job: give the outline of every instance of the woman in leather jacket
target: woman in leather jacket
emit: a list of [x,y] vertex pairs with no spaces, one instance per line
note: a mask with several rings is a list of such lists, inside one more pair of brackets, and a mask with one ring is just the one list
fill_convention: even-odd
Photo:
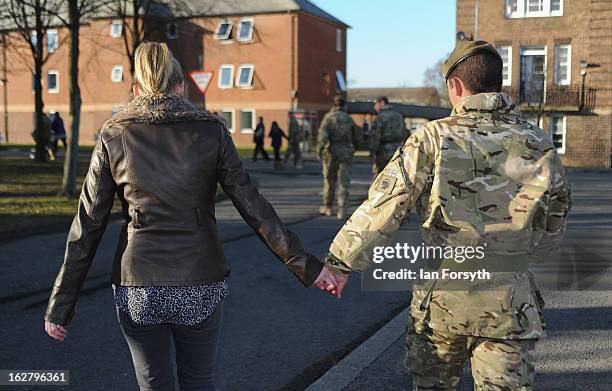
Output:
[[111,279],[114,290],[118,319],[131,352],[140,389],[174,389],[170,341],[174,339],[178,380],[182,388],[215,389],[213,377],[218,332],[221,324],[222,302],[228,291],[227,278],[230,268],[225,258],[214,215],[215,196],[218,182],[229,197],[242,217],[280,261],[306,286],[314,285],[335,295],[335,277],[315,257],[305,251],[299,238],[284,225],[274,210],[249,179],[223,120],[209,112],[195,108],[183,95],[185,87],[180,66],[164,43],[149,42],[139,46],[135,53],[135,74],[134,99],[103,125],[83,186],[76,214],[68,236],[64,260],[54,284],[45,315],[45,329],[51,337],[63,340],[74,314],[80,290],[106,227],[115,197],[121,201],[124,221],[113,264]]

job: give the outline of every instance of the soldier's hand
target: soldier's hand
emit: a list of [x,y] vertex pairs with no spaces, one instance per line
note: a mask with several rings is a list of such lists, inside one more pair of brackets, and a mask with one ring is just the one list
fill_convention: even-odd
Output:
[[319,276],[315,281],[314,286],[324,291],[328,292],[339,299],[341,298],[341,294],[348,279],[348,275],[344,275],[337,273],[332,272],[329,268],[323,267]]

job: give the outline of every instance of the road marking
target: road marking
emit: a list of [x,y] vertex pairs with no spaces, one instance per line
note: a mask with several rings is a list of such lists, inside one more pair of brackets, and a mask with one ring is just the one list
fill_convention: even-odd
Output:
[[387,350],[394,342],[404,334],[408,319],[409,311],[409,307],[401,312],[353,351],[307,388],[306,391],[317,391],[342,390],[368,366]]

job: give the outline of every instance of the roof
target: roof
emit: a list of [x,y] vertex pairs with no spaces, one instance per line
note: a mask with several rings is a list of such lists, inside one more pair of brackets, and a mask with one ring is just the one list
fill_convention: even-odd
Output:
[[433,106],[441,106],[440,97],[437,91],[434,87],[418,87],[414,88],[349,88],[347,92],[348,100],[361,101],[372,101],[381,96],[385,96],[392,102]]
[[183,8],[183,11],[179,10],[176,13],[182,16],[217,16],[242,15],[268,13],[294,12],[299,11],[318,17],[340,26],[349,27],[348,25],[308,0],[226,0],[222,1],[216,0],[194,0],[186,2],[192,8],[189,10],[184,10],[183,2],[179,2]]
[[[320,8],[310,1],[306,0],[217,0],[193,0],[187,1],[181,0],[153,1],[148,15],[163,17],[169,17],[173,15],[178,17],[215,16],[243,15],[269,13],[295,12],[300,11],[343,27],[349,27],[347,24]],[[113,2],[101,7],[91,18],[111,18],[116,17],[115,7],[117,3]],[[9,30],[15,28],[11,19],[7,17],[6,12],[0,12],[0,30]],[[61,26],[61,21],[53,16],[50,26]],[[62,8],[57,11],[66,17],[67,13],[66,5],[63,1]],[[7,0],[0,0],[0,6],[6,7]],[[130,13],[129,6],[126,12]]]
[[[405,117],[414,118],[424,118],[430,120],[434,120],[444,118],[450,116],[451,112],[450,108],[427,106],[422,106],[410,104],[394,103],[390,105]],[[351,114],[375,114],[374,107],[371,101],[355,101],[347,103],[347,111]]]

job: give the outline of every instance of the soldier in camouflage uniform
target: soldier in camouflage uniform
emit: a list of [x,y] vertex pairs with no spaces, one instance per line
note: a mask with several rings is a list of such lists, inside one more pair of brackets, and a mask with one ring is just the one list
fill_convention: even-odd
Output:
[[379,97],[375,103],[375,110],[378,114],[372,125],[370,133],[370,157],[373,163],[373,172],[376,177],[387,164],[397,149],[402,146],[407,137],[403,116],[399,113],[391,108],[386,97]]
[[289,121],[288,148],[285,157],[285,164],[287,164],[293,155],[294,167],[299,168],[303,168],[300,146],[300,142],[302,138],[302,133],[301,128],[297,121],[292,114]]
[[318,130],[317,155],[323,164],[323,176],[324,180],[323,191],[323,205],[320,209],[320,213],[328,216],[332,215],[332,205],[336,189],[336,183],[338,180],[338,206],[337,217],[342,220],[345,216],[346,208],[349,201],[350,182],[353,154],[361,138],[361,132],[352,119],[345,111],[345,100],[341,97],[336,97],[334,106],[324,117]]
[[[476,390],[532,390],[535,342],[546,334],[543,313],[544,302],[528,267],[530,262],[550,256],[560,245],[571,204],[570,185],[550,137],[541,129],[527,122],[507,95],[500,92],[502,61],[494,47],[483,41],[459,42],[443,68],[454,107],[450,117],[430,122],[417,130],[395,154],[370,188],[368,198],[349,219],[334,239],[325,262],[328,269],[336,273],[339,289],[343,288],[349,271],[362,271],[372,264],[371,256],[373,248],[390,242],[394,232],[407,222],[410,208],[415,208],[421,220],[421,235],[427,246],[481,246],[487,249],[478,267],[494,269],[490,279],[462,282],[462,289],[451,288],[452,280],[433,279],[414,287],[406,339],[407,349],[406,364],[413,376],[415,390],[452,390],[457,387],[465,361],[470,359]],[[442,264],[460,270],[460,264],[443,259]]]

